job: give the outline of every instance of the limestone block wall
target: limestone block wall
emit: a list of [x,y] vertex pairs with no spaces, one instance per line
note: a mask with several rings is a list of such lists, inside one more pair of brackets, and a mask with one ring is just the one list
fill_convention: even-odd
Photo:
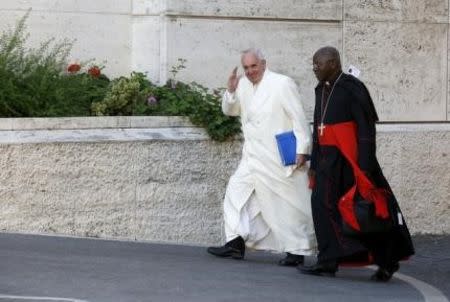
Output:
[[[343,66],[356,65],[362,72],[361,77],[371,92],[382,122],[379,128],[379,156],[414,232],[449,233],[450,184],[449,161],[450,146],[449,49],[449,0],[374,1],[336,0],[231,0],[227,1],[193,0],[0,0],[0,30],[10,27],[30,8],[29,26],[31,46],[49,37],[76,39],[71,59],[105,61],[105,72],[112,76],[127,74],[132,70],[147,72],[150,79],[163,84],[171,75],[170,71],[179,58],[186,59],[187,68],[176,75],[178,79],[197,82],[211,88],[223,87],[231,69],[239,64],[239,51],[249,47],[260,47],[265,51],[269,68],[293,77],[299,85],[308,116],[312,116],[315,79],[311,71],[312,56],[317,47],[334,45],[342,52]],[[221,200],[226,181],[236,165],[239,157],[240,142],[217,144],[210,142],[200,130],[176,121],[121,117],[110,119],[64,119],[57,121],[0,119],[2,189],[0,195],[5,202],[0,205],[0,225],[3,230],[30,232],[52,232],[76,235],[131,238],[189,243],[213,243],[221,240]]]
[[356,62],[365,72],[363,78],[368,85],[375,100],[377,108],[382,119],[388,121],[443,121],[448,120],[448,104],[447,100],[448,80],[448,38],[449,18],[448,1],[427,0],[423,1],[364,1],[346,0],[344,7],[343,33],[344,41],[343,51],[346,62]]
[[[176,118],[113,118],[35,119],[4,119],[0,125],[0,185],[0,231],[57,234],[123,239],[204,244],[218,242],[222,239],[222,199],[227,180],[239,161],[241,145],[239,141],[223,144],[211,142],[202,129],[195,128],[184,119]],[[37,125],[39,130],[29,130]]]
[[32,9],[27,23],[28,27],[30,45],[35,47],[45,40],[52,38],[61,41],[66,38],[75,42],[70,60],[79,61],[93,59],[100,64],[105,63],[105,72],[112,75],[125,74],[130,71],[131,63],[131,34],[130,30],[131,18],[130,14],[131,6],[130,1],[114,0],[67,0],[63,1],[53,0],[23,0],[18,1],[0,1],[0,31],[15,26],[16,21],[22,17],[28,9]]
[[[382,121],[406,122],[448,121],[448,52],[449,0],[403,1],[355,1],[351,0],[335,1],[277,1],[271,0],[249,1],[225,1],[191,0],[187,1],[164,1],[165,5],[162,9],[165,34],[161,49],[161,65],[167,68],[176,64],[177,57],[187,59],[188,69],[180,74],[181,79],[203,83],[211,87],[224,86],[230,70],[239,64],[239,51],[250,46],[262,47],[266,52],[269,68],[289,75],[297,81],[309,116],[311,117],[313,104],[313,91],[316,81],[311,71],[312,56],[315,50],[324,45],[334,45],[341,51],[344,69],[351,64],[356,66],[362,71],[361,78],[369,87]],[[168,73],[162,70],[161,79]]]
[[[195,128],[184,119],[163,117],[159,118],[106,117],[102,118],[36,119],[4,119],[0,125],[0,231],[83,236],[205,245],[221,243],[223,238],[222,202],[227,182],[240,160],[241,141],[218,143],[210,141],[202,129]],[[450,205],[449,170],[450,130],[448,125],[428,124],[424,126],[406,125],[400,129],[391,125],[380,125],[378,129],[378,157],[402,207],[406,219],[413,233],[450,234]]]
[[94,58],[99,62],[105,61],[105,72],[113,76],[127,74],[132,70],[147,72],[151,80],[163,83],[172,75],[170,71],[179,58],[187,59],[186,68],[176,76],[181,80],[197,82],[211,88],[223,87],[231,69],[239,64],[239,51],[254,45],[265,50],[269,68],[289,75],[297,81],[309,118],[312,114],[313,92],[316,81],[311,71],[312,56],[315,50],[324,45],[334,45],[342,52],[343,66],[355,65],[362,71],[361,78],[369,87],[382,121],[399,122],[424,122],[433,121],[448,122],[450,109],[448,66],[449,0],[374,1],[338,0],[284,0],[242,0],[238,1],[184,0],[9,0],[0,2],[0,30],[10,26],[29,8],[33,9],[29,18],[30,40],[32,44],[49,37],[76,39],[72,59],[84,60]]

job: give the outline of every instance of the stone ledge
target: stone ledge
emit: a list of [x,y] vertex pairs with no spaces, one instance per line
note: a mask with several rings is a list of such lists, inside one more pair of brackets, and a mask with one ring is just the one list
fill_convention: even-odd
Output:
[[[177,116],[120,116],[116,117],[76,117],[54,118],[0,118],[0,144],[66,143],[75,142],[106,142],[164,140],[209,140],[209,137],[204,129],[194,126],[187,117]],[[450,132],[450,123],[382,123],[377,125],[377,133],[397,133]]]
[[398,132],[450,132],[450,122],[434,122],[430,123],[385,123],[377,124],[377,132],[383,133]]
[[[91,116],[89,117],[63,117],[41,118],[0,118],[0,131],[37,130],[63,130],[96,129],[151,128],[198,128],[190,122],[188,117],[180,116]],[[421,132],[426,131],[450,131],[450,122],[421,122],[413,123],[409,122],[403,123],[382,122],[377,125],[377,131],[384,132],[390,132],[417,131]]]
[[46,143],[59,143],[82,142],[113,142],[138,141],[179,140],[183,141],[190,140],[209,140],[209,137],[203,128],[186,127],[184,128],[153,128],[139,129],[135,128],[121,129],[81,129],[77,130],[73,129],[34,130],[0,131],[0,144],[23,144]]
[[123,128],[163,128],[194,127],[187,117],[177,116],[104,116],[100,117],[69,117],[47,118],[0,118],[0,131],[9,130],[15,131],[18,130],[45,130],[68,129],[100,129]]

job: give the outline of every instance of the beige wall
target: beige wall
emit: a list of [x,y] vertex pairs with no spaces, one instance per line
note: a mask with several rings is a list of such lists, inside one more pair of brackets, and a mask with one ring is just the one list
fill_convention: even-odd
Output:
[[[324,45],[334,45],[341,51],[344,67],[353,64],[362,70],[361,78],[369,87],[382,121],[392,123],[381,125],[378,154],[414,232],[450,233],[449,217],[450,203],[450,136],[450,103],[448,81],[449,0],[369,0],[365,1],[347,0],[239,0],[222,1],[200,0],[9,0],[0,2],[0,30],[11,26],[29,7],[33,8],[28,22],[32,44],[46,37],[76,38],[72,59],[95,59],[99,62],[106,60],[106,72],[111,75],[127,74],[132,70],[146,71],[152,80],[163,82],[168,78],[170,69],[181,58],[187,59],[187,68],[178,75],[181,80],[198,82],[212,88],[224,86],[230,69],[239,64],[239,51],[253,45],[264,49],[271,69],[287,74],[298,82],[308,115],[312,115],[313,91],[316,81],[311,71],[311,62],[314,51]],[[161,134],[142,132],[134,142],[130,133],[117,130],[117,134],[124,142],[96,141],[104,130],[93,130],[88,141],[78,132],[45,132],[47,143],[33,140],[23,141],[34,137],[31,133],[1,132],[7,138],[0,145],[2,182],[0,217],[1,228],[8,231],[51,232],[80,235],[133,238],[176,242],[211,243],[221,240],[221,200],[226,181],[239,159],[239,143],[215,144],[201,139],[196,143],[191,130],[184,129],[181,133],[188,136],[176,142],[160,142]],[[216,157],[223,157],[218,174],[203,171],[216,165]],[[128,119],[119,118],[109,126],[127,127]],[[177,164],[189,162],[183,169],[168,164],[174,158]],[[164,232],[178,223],[181,227],[173,233]],[[167,130],[175,138],[181,131]],[[13,129],[16,122],[6,121]]]
[[29,21],[31,40],[36,43],[45,37],[72,38],[77,39],[72,55],[73,60],[94,58],[100,62],[106,60],[106,72],[112,75],[128,74],[132,70],[146,71],[152,80],[165,82],[178,58],[187,59],[187,68],[178,75],[180,79],[197,82],[212,88],[223,87],[229,72],[235,65],[239,65],[239,52],[250,46],[257,46],[265,50],[270,68],[289,75],[298,82],[308,115],[312,117],[313,91],[316,81],[311,71],[311,56],[317,48],[324,45],[335,45],[342,53],[344,68],[351,64],[362,69],[361,79],[366,82],[373,96],[382,120],[398,122],[449,121],[448,62],[449,0],[374,1],[336,0],[315,1],[311,0],[288,0],[284,1],[268,0],[213,1],[209,0],[79,0],[11,0],[0,2],[0,29],[12,25],[29,7],[33,8]]
[[32,0],[16,1],[0,1],[0,29],[10,28],[14,26],[16,21],[24,15],[28,9],[33,8],[27,23],[30,34],[29,41],[35,46],[47,39],[54,37],[59,41],[65,38],[75,41],[70,60],[84,60],[93,59],[100,64],[104,62],[107,67],[105,71],[110,74],[129,73],[131,61],[130,54],[131,50],[130,11],[131,5],[130,1],[114,0],[70,0],[66,1],[50,0]]
[[[216,143],[209,140],[202,129],[194,128],[183,119],[144,117],[106,117],[100,118],[32,119],[0,119],[0,227],[1,231],[16,232],[58,234],[144,240],[203,245],[220,243],[223,239],[222,203],[226,185],[241,157],[241,141]],[[401,128],[384,125],[378,126],[378,155],[380,162],[401,206],[408,225],[413,233],[450,234],[450,187],[450,160],[450,125],[423,124],[419,129],[416,125],[406,125]]]

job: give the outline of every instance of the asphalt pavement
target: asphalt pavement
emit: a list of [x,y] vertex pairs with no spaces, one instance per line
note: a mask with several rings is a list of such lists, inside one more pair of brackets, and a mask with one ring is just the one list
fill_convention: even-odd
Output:
[[98,302],[147,302],[234,301],[276,302],[301,301],[363,301],[448,302],[450,295],[450,236],[414,236],[417,254],[407,262],[402,263],[400,270],[389,283],[378,283],[369,280],[373,268],[342,268],[334,278],[303,275],[294,268],[277,266],[277,262],[283,255],[264,252],[248,252],[244,260],[220,259],[207,254],[205,247],[189,246],[79,238],[0,233],[0,302],[7,301],[29,302],[33,301]]

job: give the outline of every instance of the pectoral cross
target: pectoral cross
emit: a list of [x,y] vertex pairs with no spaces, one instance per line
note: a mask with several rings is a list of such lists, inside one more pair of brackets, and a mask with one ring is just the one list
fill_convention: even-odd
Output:
[[326,127],[322,122],[318,128],[320,132],[320,136],[323,136],[323,131]]
[[339,76],[337,78],[332,87],[330,92],[327,97],[325,103],[325,87],[323,87],[322,92],[321,105],[320,109],[321,108],[320,120],[321,122],[319,127],[318,128],[320,132],[320,136],[323,136],[323,132],[326,127],[323,123],[325,119],[326,111],[327,113],[328,106],[330,102],[330,99],[332,95],[337,82],[338,82],[341,77],[343,73],[341,72]]

